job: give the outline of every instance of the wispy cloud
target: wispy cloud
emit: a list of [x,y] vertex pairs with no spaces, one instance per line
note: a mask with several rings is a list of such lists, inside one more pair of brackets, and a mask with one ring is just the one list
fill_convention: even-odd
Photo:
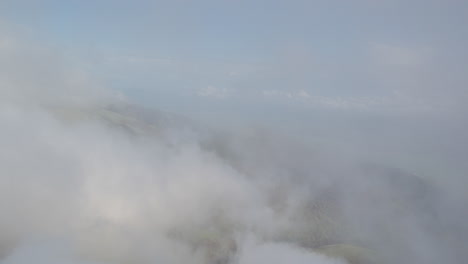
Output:
[[201,88],[197,91],[197,95],[203,97],[209,97],[221,99],[226,98],[230,96],[230,91],[226,88],[220,88],[213,86],[208,86],[206,87]]

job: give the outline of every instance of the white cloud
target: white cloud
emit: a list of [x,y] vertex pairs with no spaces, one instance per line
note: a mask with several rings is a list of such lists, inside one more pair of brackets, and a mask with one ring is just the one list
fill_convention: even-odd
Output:
[[303,90],[301,90],[298,92],[298,96],[301,97],[306,98],[310,97],[310,95],[307,91]]
[[277,264],[292,264],[290,263],[299,264],[346,264],[346,261],[338,258],[330,258],[326,256],[317,254],[309,250],[305,250],[286,243],[256,243],[252,241],[247,241],[243,248],[241,255],[239,257],[239,264],[258,264],[262,263]]
[[361,111],[376,113],[404,113],[408,114],[423,113],[429,113],[438,110],[422,98],[413,98],[398,90],[388,95],[382,96],[329,96],[315,95],[305,90],[292,91],[270,90],[262,90],[262,96],[266,99],[271,99],[280,103],[289,104],[306,108],[320,108],[332,110]]
[[399,67],[415,67],[420,66],[427,62],[430,56],[430,49],[426,47],[420,47],[412,48],[404,46],[398,45],[394,45],[382,43],[373,43],[371,46],[371,53],[375,61],[383,65]]
[[201,97],[208,97],[221,99],[226,98],[230,96],[230,91],[226,88],[220,88],[213,86],[209,85],[211,86],[208,86],[201,88],[197,91],[197,95]]

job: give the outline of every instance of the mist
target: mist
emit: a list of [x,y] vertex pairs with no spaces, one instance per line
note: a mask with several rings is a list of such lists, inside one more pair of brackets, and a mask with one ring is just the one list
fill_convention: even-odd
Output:
[[[27,27],[20,27],[7,16],[0,24],[0,264],[180,264],[254,264],[315,263],[319,264],[464,263],[468,258],[468,225],[466,164],[468,135],[466,95],[461,87],[466,84],[462,65],[428,48],[411,48],[375,43],[369,44],[372,62],[356,61],[355,71],[347,60],[322,60],[328,54],[309,50],[304,43],[288,43],[283,51],[276,37],[262,35],[263,40],[278,44],[268,59],[228,62],[180,54],[168,59],[152,58],[153,50],[146,50],[149,56],[126,55],[118,44],[105,52],[94,47],[82,48],[83,42],[69,46],[51,38],[41,39]],[[161,35],[171,38],[171,33],[184,28],[193,15],[189,8],[180,21],[169,16],[179,8],[178,3],[164,6],[168,14],[148,23],[171,22]],[[125,15],[124,8],[114,15],[92,20],[102,27],[101,20],[106,18],[120,26],[119,15]],[[370,85],[345,91],[338,87],[347,82]],[[308,88],[312,84],[327,87],[337,93],[314,91]],[[181,40],[192,39],[190,34],[172,39],[181,46]],[[450,78],[444,93],[437,84]],[[445,67],[437,76],[433,61]],[[134,33],[141,39],[152,39],[142,32]],[[314,69],[315,79],[309,79],[309,69]],[[243,9],[243,5],[235,6],[233,13]],[[194,24],[194,32],[205,32]],[[378,92],[369,92],[371,86]]]

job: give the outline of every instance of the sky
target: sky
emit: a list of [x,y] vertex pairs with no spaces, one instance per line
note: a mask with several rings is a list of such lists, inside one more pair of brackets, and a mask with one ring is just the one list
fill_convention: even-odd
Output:
[[107,84],[123,91],[130,97],[155,105],[167,103],[162,107],[179,109],[178,102],[198,102],[202,104],[234,104],[234,108],[245,103],[249,108],[260,105],[271,107],[280,105],[295,108],[321,108],[391,113],[402,112],[440,112],[463,108],[466,97],[466,46],[468,39],[465,27],[468,4],[464,1],[405,1],[373,0],[337,1],[178,1],[151,1],[147,0],[129,1],[43,1],[5,0],[0,5],[0,15],[3,21],[28,32],[34,40],[51,45],[71,56],[79,57]]

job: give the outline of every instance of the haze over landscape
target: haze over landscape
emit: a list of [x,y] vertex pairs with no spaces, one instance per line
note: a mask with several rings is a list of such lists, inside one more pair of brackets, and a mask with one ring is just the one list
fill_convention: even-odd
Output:
[[0,8],[0,264],[181,264],[252,264],[315,263],[319,264],[466,263],[468,258],[468,193],[468,71],[467,32],[468,2],[453,0],[388,0],[316,1],[138,0],[134,1],[112,0],[2,0]]

